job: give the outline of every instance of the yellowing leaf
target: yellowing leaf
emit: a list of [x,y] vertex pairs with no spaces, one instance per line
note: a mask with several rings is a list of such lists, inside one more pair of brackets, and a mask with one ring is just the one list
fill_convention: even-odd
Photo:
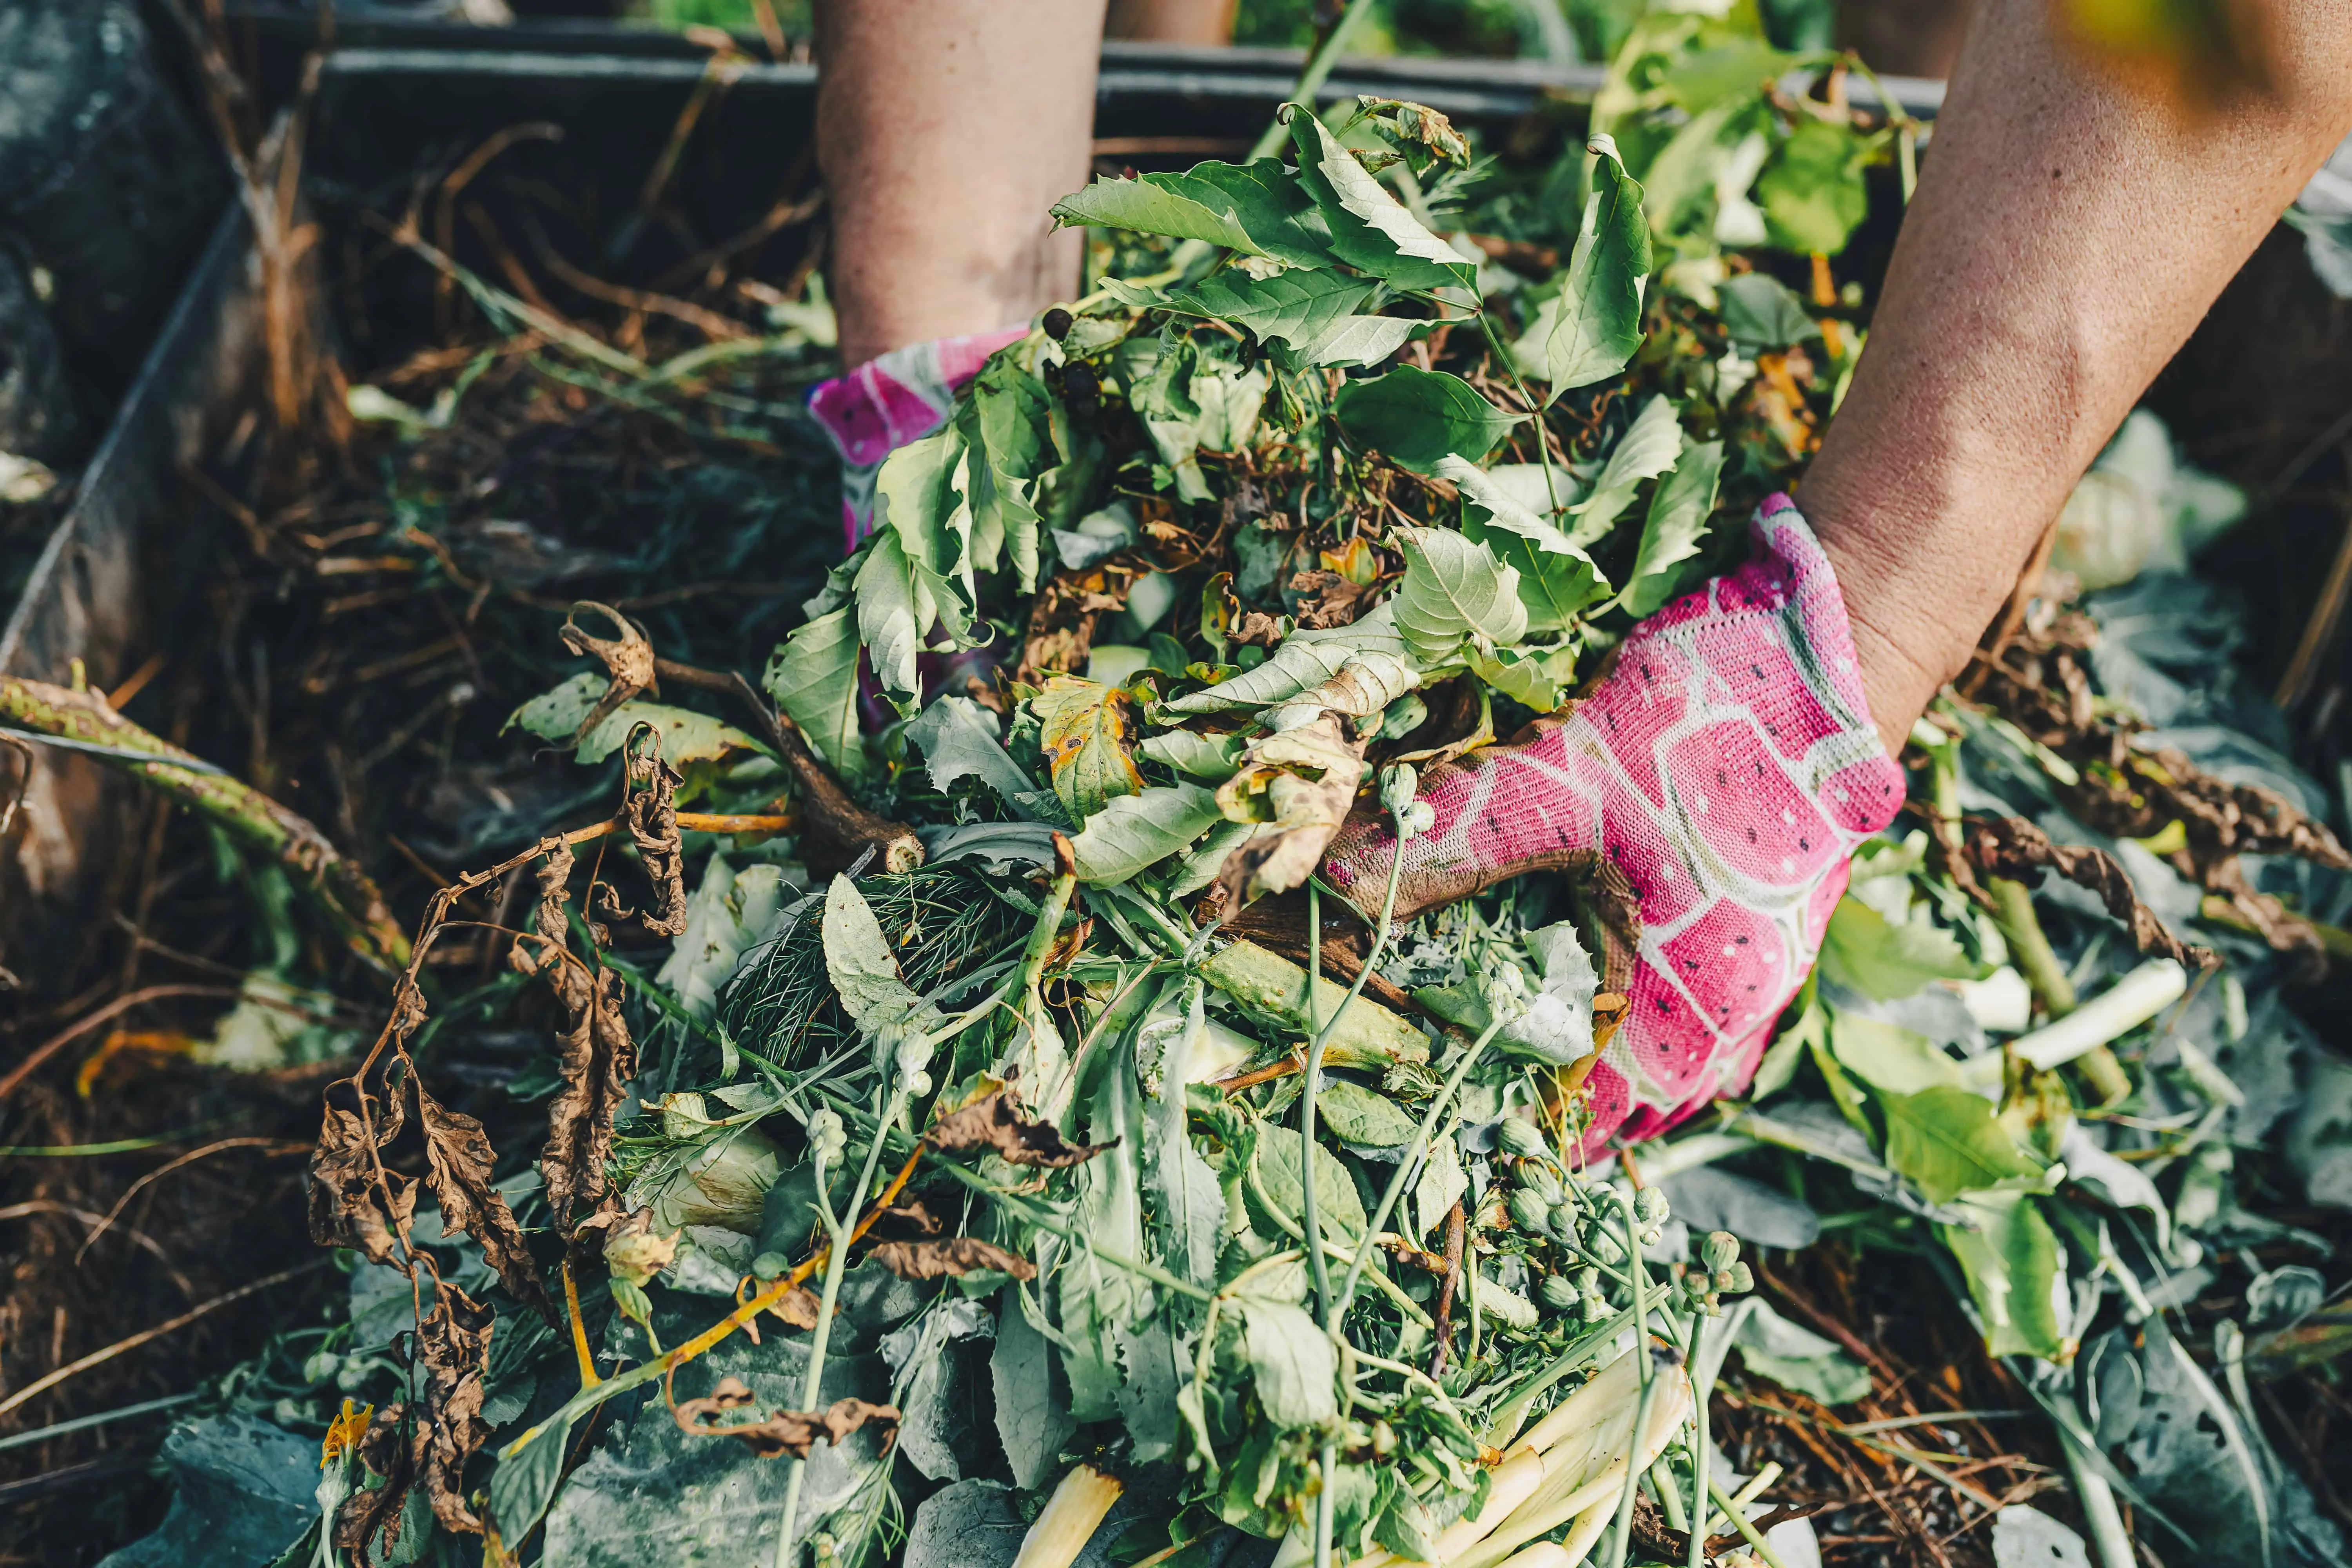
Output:
[[1057,676],[1030,703],[1041,725],[1040,747],[1047,761],[1055,791],[1074,819],[1081,823],[1112,799],[1140,793],[1145,785],[1130,752],[1138,721],[1134,700],[1122,689],[1076,677]]

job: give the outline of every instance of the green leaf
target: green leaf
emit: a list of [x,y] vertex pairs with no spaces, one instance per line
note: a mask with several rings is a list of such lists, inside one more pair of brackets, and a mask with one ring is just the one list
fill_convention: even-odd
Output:
[[1206,734],[1173,728],[1148,736],[1138,748],[1142,755],[1189,777],[1220,783],[1237,769],[1244,747],[1241,738],[1232,734]]
[[1873,1386],[1869,1370],[1836,1342],[1787,1320],[1759,1296],[1746,1309],[1733,1341],[1748,1371],[1830,1405],[1851,1403],[1868,1396]]
[[1329,1336],[1299,1306],[1253,1297],[1243,1297],[1244,1350],[1251,1366],[1255,1392],[1268,1419],[1280,1427],[1309,1426],[1327,1421],[1337,1415],[1338,1353]]
[[1573,647],[1528,649],[1504,648],[1490,651],[1475,646],[1467,651],[1468,667],[1487,687],[1542,714],[1559,709],[1573,681],[1579,649]]
[[[766,752],[768,749],[740,729],[699,712],[656,702],[632,700],[620,705],[583,736],[574,754],[581,764],[599,763],[619,749],[637,723],[650,724],[659,732],[663,760],[677,767],[692,762],[715,761],[735,752]],[[550,739],[568,742],[602,697],[609,683],[605,676],[598,672],[583,672],[521,705],[510,714],[505,725]]]
[[320,1515],[314,1493],[320,1477],[318,1441],[283,1429],[254,1415],[224,1413],[179,1423],[163,1438],[161,1457],[173,1480],[170,1507],[157,1529],[104,1559],[103,1568],[178,1568],[197,1563],[224,1568],[256,1568],[275,1559]]
[[938,698],[903,731],[909,742],[922,750],[933,787],[943,792],[966,776],[977,777],[1008,805],[1019,809],[1020,796],[1034,792],[1035,784],[1005,751],[999,739],[996,717],[970,698],[944,695]]
[[1053,1479],[1060,1447],[1076,1428],[1063,1399],[1056,1397],[1053,1371],[1053,1345],[1025,1314],[1020,1289],[1007,1289],[1002,1293],[995,1345],[990,1360],[997,1433],[1015,1482],[1024,1489],[1038,1489]]
[[[1360,1194],[1340,1159],[1319,1142],[1313,1147],[1318,1224],[1327,1238],[1349,1244],[1363,1236],[1367,1221]],[[1302,1219],[1304,1190],[1300,1179],[1300,1140],[1295,1129],[1264,1125],[1258,1140],[1258,1176],[1266,1196],[1294,1226]]]
[[1139,794],[1145,785],[1129,749],[1137,725],[1135,700],[1120,689],[1074,676],[1055,675],[1028,704],[1040,724],[1039,746],[1049,766],[1053,788],[1074,820],[1082,824],[1114,798]]
[[1677,461],[1653,494],[1630,580],[1618,603],[1637,619],[1654,614],[1681,584],[1681,574],[1675,569],[1696,555],[1713,510],[1723,460],[1723,443],[1685,441]]
[[1359,1148],[1389,1149],[1412,1142],[1419,1132],[1419,1123],[1392,1100],[1347,1079],[1327,1081],[1318,1098],[1318,1115],[1341,1142]]
[[1841,900],[1828,924],[1820,959],[1823,973],[1836,984],[1881,1000],[1895,1000],[1914,994],[1934,979],[1981,979],[1987,968],[1970,960],[1951,932],[1923,920],[1892,923],[1859,900],[1849,896]]
[[1651,397],[1612,447],[1590,493],[1568,510],[1579,520],[1571,536],[1582,542],[1604,538],[1619,515],[1631,504],[1640,484],[1673,469],[1685,446],[1675,403],[1664,394]]
[[[1457,485],[1465,504],[1465,535],[1487,546],[1504,563],[1518,573],[1518,595],[1527,612],[1528,633],[1561,630],[1609,591],[1606,580],[1580,545],[1486,470],[1451,454],[1437,466],[1436,473]],[[1566,501],[1569,478],[1563,473],[1557,479]]]
[[1166,710],[1179,714],[1203,714],[1295,701],[1340,678],[1352,660],[1370,664],[1376,656],[1410,663],[1412,655],[1397,627],[1393,601],[1383,603],[1348,626],[1296,631],[1280,644],[1267,662],[1205,689],[1167,702]]
[[718,990],[731,977],[743,952],[760,942],[787,900],[788,887],[778,866],[754,864],[737,872],[723,853],[713,852],[704,870],[702,880],[688,905],[686,923],[674,941],[671,953],[655,978],[672,994],[689,1016],[707,1023],[715,1010]]
[[1502,412],[1459,376],[1404,365],[1376,377],[1346,383],[1335,399],[1334,411],[1344,435],[1357,447],[1376,449],[1405,468],[1432,474],[1444,458],[1457,455],[1477,463],[1526,416]]
[[1081,880],[1089,883],[1123,883],[1158,861],[1183,848],[1207,828],[1224,820],[1213,792],[1195,784],[1182,784],[1168,787],[1147,787],[1139,794],[1113,798],[1089,818],[1083,830],[1070,840]]
[[1299,360],[1308,367],[1359,367],[1377,364],[1386,360],[1408,341],[1424,334],[1435,322],[1381,315],[1355,315],[1335,321],[1315,337],[1299,346]]
[[1587,149],[1595,156],[1591,187],[1542,357],[1552,401],[1567,391],[1618,374],[1642,343],[1643,281],[1653,268],[1648,226],[1643,214],[1642,186],[1628,174],[1611,137],[1594,135]]
[[851,782],[869,774],[871,763],[863,742],[858,709],[857,669],[861,648],[852,608],[845,605],[798,626],[773,652],[762,678],[763,688],[838,774]]
[[513,1458],[500,1461],[491,1474],[488,1487],[490,1512],[502,1540],[521,1542],[538,1523],[549,1505],[563,1470],[572,1424],[569,1420],[549,1426]]
[[1313,198],[1331,233],[1331,253],[1349,265],[1409,290],[1457,287],[1476,295],[1475,267],[1419,222],[1311,113],[1302,110],[1293,115],[1290,127],[1297,157],[1298,183]]
[[1853,232],[1867,214],[1868,203],[1863,171],[1875,146],[1874,140],[1857,135],[1850,127],[1802,115],[1763,168],[1755,184],[1755,196],[1763,211],[1771,245],[1796,252],[1833,256],[1843,250]]
[[2064,1258],[2058,1238],[2033,1196],[2015,1192],[1974,1194],[1957,1201],[1973,1226],[1937,1225],[1938,1235],[1962,1268],[1986,1330],[1987,1349],[1992,1355],[2026,1354],[2063,1361],[2073,1351],[2066,1331],[2069,1303]]
[[1062,224],[1088,224],[1193,239],[1307,268],[1325,265],[1332,258],[1329,247],[1314,233],[1315,203],[1278,159],[1267,158],[1243,166],[1211,161],[1181,174],[1147,174],[1136,179],[1102,179],[1055,205],[1051,214]]
[[1997,1119],[1992,1104],[1969,1089],[1941,1085],[1909,1094],[1880,1093],[1887,1128],[1885,1156],[1889,1166],[1916,1181],[1931,1203],[1945,1204],[1962,1194],[1984,1192],[2014,1181],[2038,1182],[2043,1169],[2021,1150]]
[[[776,1560],[784,1492],[793,1466],[761,1458],[741,1444],[680,1431],[667,1405],[657,1397],[644,1405],[609,1405],[599,1441],[559,1489],[544,1526],[544,1568],[736,1568]],[[740,1334],[714,1347],[678,1373],[677,1397],[706,1394],[722,1377],[737,1377],[751,1388],[756,1411],[803,1408],[806,1348],[765,1334],[758,1347]],[[872,1425],[841,1442],[818,1444],[804,1467],[802,1507],[789,1558],[797,1562],[810,1536],[827,1527],[827,1515],[862,1489],[879,1486],[895,1455]],[[826,1362],[815,1409],[849,1396],[881,1402],[891,1398],[887,1368],[877,1355],[835,1354]],[[664,1343],[678,1342],[697,1331],[710,1314],[697,1301],[693,1314],[656,1317]],[[861,1266],[849,1273],[844,1294],[853,1300],[882,1289],[879,1267]]]
[[1828,1046],[1842,1068],[1882,1092],[1901,1095],[1937,1087],[1958,1087],[1962,1082],[1959,1065],[1923,1035],[1892,1023],[1850,1011],[1826,1010],[1828,1014]]
[[931,620],[960,645],[968,644],[971,583],[970,551],[972,514],[964,503],[962,490],[969,486],[968,453],[958,429],[953,425],[895,450],[884,461],[876,479],[875,528],[895,534],[912,581],[929,599],[933,616],[918,618],[926,632]]
[[1024,595],[1034,590],[1039,564],[1039,516],[1035,503],[1036,482],[1055,463],[1051,447],[1049,401],[1042,384],[1005,355],[993,356],[974,379],[971,396],[959,405],[955,420],[969,452],[961,491],[972,516],[971,557],[977,570],[998,571],[1001,555],[1009,555]]
[[1496,559],[1489,549],[1449,530],[1400,527],[1391,532],[1407,562],[1403,581],[1394,597],[1396,623],[1409,647],[1425,668],[1444,663],[1465,640],[1481,637],[1489,644],[1515,644],[1526,632],[1528,615],[1518,600],[1517,574]]
[[1731,278],[1717,287],[1723,324],[1734,345],[1745,353],[1784,348],[1821,336],[1820,328],[1800,296],[1769,273],[1748,272]]
[[1377,284],[1326,269],[1289,269],[1258,279],[1234,268],[1215,271],[1166,300],[1165,308],[1177,312],[1221,320],[1244,328],[1264,342],[1282,342],[1301,349],[1319,337],[1336,321],[1348,319],[1375,290]]
[[850,878],[837,874],[829,888],[820,926],[826,973],[844,1007],[862,1032],[870,1035],[889,1025],[905,1021],[928,1005],[904,981],[871,907]]
[[1254,434],[1270,381],[1264,368],[1245,369],[1226,354],[1186,340],[1171,344],[1149,336],[1123,343],[1118,358],[1118,373],[1127,384],[1130,405],[1144,425],[1160,458],[1174,472],[1181,499],[1204,501],[1211,496],[1195,455],[1202,447],[1228,452],[1244,447]]
[[932,595],[917,576],[894,531],[876,535],[855,581],[856,608],[859,639],[866,651],[877,679],[895,700],[903,700],[910,706],[920,690],[917,659],[932,617]]

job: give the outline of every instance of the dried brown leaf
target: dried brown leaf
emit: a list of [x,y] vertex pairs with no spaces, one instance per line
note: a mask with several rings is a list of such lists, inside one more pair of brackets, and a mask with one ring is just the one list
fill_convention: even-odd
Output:
[[692,1436],[733,1437],[747,1444],[760,1458],[776,1458],[788,1454],[804,1460],[820,1437],[835,1445],[868,1425],[877,1426],[886,1447],[894,1436],[902,1413],[896,1406],[872,1404],[853,1398],[839,1399],[823,1412],[772,1411],[766,1420],[733,1425],[706,1425],[705,1418],[720,1418],[751,1405],[754,1396],[748,1386],[731,1376],[722,1378],[707,1397],[677,1402],[673,1415],[680,1428]]
[[[645,692],[658,692],[656,652],[642,630],[614,608],[584,600],[573,605],[559,635],[568,648],[576,655],[592,655],[605,666],[608,675],[608,687],[567,743],[576,746],[619,706]],[[608,639],[593,638],[573,623],[583,610],[602,616],[617,629],[621,636]]]
[[331,1544],[366,1564],[380,1536],[387,1556],[399,1539],[401,1509],[420,1468],[428,1437],[423,1426],[406,1423],[407,1406],[395,1401],[379,1410],[358,1445],[359,1458],[370,1472],[383,1479],[379,1485],[352,1491],[338,1508],[331,1531]]
[[975,1149],[988,1149],[1013,1165],[1059,1170],[1079,1164],[1110,1145],[1072,1144],[1049,1122],[1027,1117],[1011,1089],[998,1090],[940,1119],[924,1135],[924,1140],[933,1150],[944,1152]]
[[2046,869],[2053,871],[2100,897],[2109,912],[2129,929],[2140,952],[2156,952],[2190,967],[2211,968],[2219,960],[2210,950],[2180,942],[2137,896],[2126,872],[2112,855],[2094,847],[2056,845],[2037,826],[2021,818],[2010,817],[1973,823],[1966,843],[1966,856],[1976,871],[2036,887]]
[[417,1082],[415,1091],[428,1163],[427,1182],[440,1205],[445,1229],[466,1232],[482,1247],[486,1258],[509,1293],[552,1321],[555,1310],[507,1199],[492,1185],[495,1153],[479,1121],[443,1107]]
[[819,1320],[822,1305],[820,1296],[803,1287],[794,1287],[768,1309],[790,1327],[804,1330],[814,1330]]
[[331,1090],[311,1164],[309,1203],[310,1234],[316,1245],[355,1248],[373,1262],[403,1266],[394,1237],[405,1237],[417,1197],[417,1182],[381,1164],[380,1148],[397,1129],[396,1120],[389,1131],[380,1121],[375,1140],[370,1138],[360,1116],[337,1105]]
[[635,1049],[621,1013],[617,972],[587,969],[568,949],[565,908],[573,858],[569,845],[558,837],[541,841],[543,862],[537,871],[541,898],[534,915],[534,934],[518,939],[509,960],[518,971],[545,979],[569,1020],[560,1039],[563,1085],[550,1107],[550,1133],[540,1160],[549,1203],[559,1229],[569,1237],[573,1222],[606,1196],[604,1164],[611,1152],[613,1116],[635,1069]]
[[1308,595],[1296,606],[1296,622],[1301,628],[1324,629],[1349,626],[1370,608],[1380,592],[1376,584],[1360,584],[1334,571],[1319,569],[1297,573],[1290,582],[1293,589]]
[[1035,1265],[984,1240],[966,1236],[916,1241],[888,1241],[873,1246],[867,1257],[903,1279],[919,1280],[957,1276],[981,1270],[996,1270],[1024,1280],[1035,1278]]
[[1274,831],[1261,830],[1229,854],[1218,875],[1227,910],[1237,910],[1265,893],[1284,891],[1304,884],[1346,818],[1363,776],[1365,743],[1340,715],[1327,710],[1308,723],[1252,740],[1236,773],[1218,788],[1217,797],[1228,818],[1265,820]]
[[440,1281],[434,1310],[418,1325],[417,1353],[425,1370],[423,1480],[434,1514],[443,1528],[460,1533],[481,1533],[481,1522],[466,1504],[465,1465],[488,1439],[491,1429],[480,1415],[485,1394],[483,1381],[495,1315],[447,1281]]
[[[635,917],[650,934],[674,937],[685,929],[688,900],[683,874],[683,849],[673,796],[680,777],[660,758],[660,733],[653,725],[642,724],[633,729],[623,748],[625,774],[622,816],[640,857],[640,861],[661,902],[661,911]],[[631,919],[635,913],[611,900],[608,892],[602,912],[613,919]]]

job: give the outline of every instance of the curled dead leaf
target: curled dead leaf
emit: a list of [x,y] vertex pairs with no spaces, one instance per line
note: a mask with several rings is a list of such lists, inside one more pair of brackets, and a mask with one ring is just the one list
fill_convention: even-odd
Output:
[[893,1241],[877,1244],[869,1250],[868,1257],[903,1279],[920,1280],[963,1275],[981,1270],[996,1270],[1024,1280],[1035,1278],[1035,1265],[986,1241],[966,1236],[915,1241]]
[[2045,870],[2052,870],[2098,896],[2111,915],[2126,926],[2139,952],[2158,952],[2188,966],[2210,969],[2219,962],[2216,954],[2203,947],[2182,942],[2138,897],[2124,868],[2108,852],[2093,847],[2055,845],[2037,826],[2021,818],[2007,817],[1972,823],[1965,843],[1968,859],[1978,872],[2038,887]]
[[396,1401],[378,1410],[358,1443],[358,1454],[366,1471],[382,1479],[379,1485],[355,1489],[345,1498],[336,1511],[331,1534],[332,1545],[365,1563],[380,1540],[387,1557],[400,1539],[402,1508],[419,1471],[427,1437],[423,1427],[407,1421],[408,1406]]
[[1363,777],[1364,742],[1353,735],[1341,715],[1326,710],[1308,722],[1258,737],[1249,743],[1238,772],[1217,789],[1217,800],[1229,820],[1266,822],[1273,830],[1257,833],[1228,855],[1218,877],[1229,910],[1238,910],[1264,893],[1284,891],[1305,883],[1346,818]]
[[442,1107],[418,1082],[415,1088],[428,1163],[427,1182],[440,1205],[445,1230],[462,1230],[481,1245],[486,1258],[511,1295],[552,1320],[553,1307],[520,1226],[506,1199],[492,1184],[495,1153],[479,1121]]
[[[685,929],[687,899],[683,870],[683,848],[673,796],[680,777],[660,757],[660,731],[649,723],[634,726],[623,747],[625,776],[623,816],[646,876],[660,900],[660,912],[636,917],[650,934],[674,937]],[[601,911],[611,919],[630,919],[634,913],[608,897]]]
[[534,932],[517,939],[509,961],[520,973],[543,977],[564,1010],[567,1021],[561,1041],[563,1086],[550,1106],[550,1133],[540,1160],[549,1204],[559,1228],[568,1235],[576,1215],[606,1195],[605,1163],[611,1152],[613,1117],[635,1070],[635,1049],[620,1009],[620,976],[611,970],[590,971],[569,949],[565,909],[573,858],[571,847],[558,837],[541,840],[542,863],[536,871],[541,896],[533,918]]
[[481,1522],[466,1503],[465,1464],[488,1438],[491,1429],[481,1415],[485,1394],[483,1380],[495,1315],[446,1279],[440,1282],[434,1310],[424,1319],[417,1331],[417,1354],[425,1368],[423,1481],[435,1516],[442,1527],[459,1533],[481,1533]]
[[1079,1164],[1111,1145],[1071,1144],[1052,1123],[1027,1116],[1011,1089],[998,1090],[940,1119],[924,1133],[924,1142],[936,1151],[945,1152],[983,1148],[1016,1166],[1058,1170]]
[[1370,608],[1379,593],[1376,585],[1357,583],[1338,572],[1322,568],[1296,574],[1291,580],[1291,588],[1308,596],[1297,605],[1296,622],[1301,628],[1322,629],[1349,626]]
[[[646,692],[658,693],[656,652],[643,631],[614,609],[601,604],[584,601],[574,604],[558,635],[573,654],[593,656],[604,665],[608,675],[608,686],[567,743],[575,747],[620,705]],[[584,611],[604,616],[621,635],[613,638],[593,638],[575,624],[575,618]]]
[[765,1420],[730,1425],[709,1424],[753,1405],[752,1390],[731,1375],[720,1380],[709,1396],[677,1402],[673,1414],[678,1426],[691,1436],[732,1437],[743,1442],[761,1458],[792,1457],[805,1459],[819,1438],[836,1445],[869,1424],[880,1428],[881,1441],[887,1446],[902,1415],[898,1407],[850,1398],[840,1399],[823,1412],[772,1411]]

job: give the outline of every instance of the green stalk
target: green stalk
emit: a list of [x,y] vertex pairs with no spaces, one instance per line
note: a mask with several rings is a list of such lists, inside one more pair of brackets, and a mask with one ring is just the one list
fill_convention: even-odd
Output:
[[[1327,1332],[1334,1327],[1331,1311],[1332,1295],[1321,1247],[1315,1162],[1315,1118],[1323,1056],[1328,1032],[1321,1023],[1316,989],[1319,980],[1319,889],[1311,879],[1307,888],[1307,1004],[1309,1034],[1299,1118],[1302,1231],[1321,1321]],[[1318,1561],[1316,1568],[1328,1568],[1328,1563]]]
[[[1708,1406],[1712,1381],[1708,1388],[1693,1384],[1696,1439],[1692,1448],[1694,1517],[1691,1526],[1686,1568],[1705,1568],[1704,1546],[1710,1512],[1707,1504],[1710,1483],[1711,1440]],[[1702,1314],[1694,1325],[1691,1365],[1699,1364],[1710,1321]]]
[[[1371,0],[1349,0],[1349,5],[1307,63],[1286,104],[1312,109],[1316,96],[1330,74],[1347,44],[1371,11]],[[1253,162],[1274,153],[1285,137],[1286,128],[1279,112],[1253,145],[1244,162]]]
[[[818,1169],[817,1194],[819,1211],[831,1243],[816,1325],[814,1329],[800,1407],[809,1410],[818,1409],[822,1378],[841,1280],[846,1269],[850,1226],[863,1208],[890,1127],[904,1110],[905,1093],[902,1089],[891,1091],[879,1116],[881,1126],[868,1148],[862,1171],[845,1209],[846,1219],[835,1216],[827,1195],[821,1165]],[[793,1538],[806,1468],[806,1459],[795,1458],[789,1472],[775,1560],[776,1568],[791,1568]]]
[[1622,1568],[1630,1544],[1631,1521],[1641,1472],[1638,1463],[1657,1384],[1648,1348],[1646,1271],[1640,1241],[1638,1222],[1631,1200],[1619,1205],[1626,1227],[1635,1343],[1631,1352],[1641,1358],[1635,1364],[1641,1382],[1641,1392],[1626,1458],[1627,1472],[1606,1562],[1607,1568]]
[[1544,422],[1544,411],[1549,405],[1534,399],[1519,372],[1516,361],[1501,342],[1488,313],[1482,306],[1475,314],[1491,351],[1508,374],[1515,388],[1534,412],[1538,456],[1547,486],[1547,497],[1551,515],[1556,519],[1561,505],[1555,482]]
[[1724,1491],[1720,1484],[1709,1479],[1710,1495],[1727,1515],[1729,1521],[1748,1544],[1756,1555],[1761,1557],[1769,1568],[1788,1568],[1765,1538],[1747,1518],[1744,1509]]

